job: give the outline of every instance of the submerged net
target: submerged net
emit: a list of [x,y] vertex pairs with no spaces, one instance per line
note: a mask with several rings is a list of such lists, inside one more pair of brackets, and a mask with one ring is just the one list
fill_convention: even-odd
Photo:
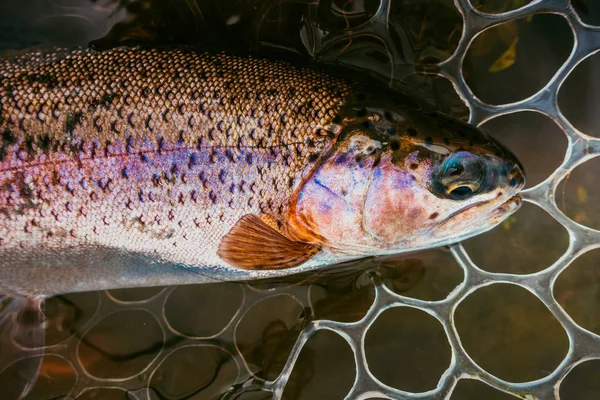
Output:
[[[369,2],[332,2],[327,5],[329,13],[345,16],[337,26],[323,29],[321,3],[297,2],[309,6],[299,38],[309,55],[324,61],[353,61],[349,50],[369,52],[374,40],[387,60],[373,66],[387,65],[390,69],[375,71],[389,77],[392,83],[418,72],[448,79],[468,108],[470,122],[479,125],[501,115],[533,110],[552,119],[566,135],[568,146],[565,158],[548,178],[523,192],[524,200],[542,208],[568,231],[568,246],[565,252],[548,267],[532,273],[518,274],[486,271],[475,264],[462,244],[452,246],[450,252],[463,271],[463,279],[441,299],[418,299],[393,288],[378,269],[363,268],[358,281],[354,272],[336,276],[335,282],[343,287],[343,276],[350,277],[351,285],[363,285],[370,303],[357,317],[342,321],[314,311],[314,297],[318,295],[318,274],[292,284],[273,284],[263,283],[203,285],[195,298],[192,290],[177,288],[148,289],[142,298],[129,297],[122,291],[96,293],[86,321],[44,348],[45,358],[71,370],[72,380],[64,389],[34,389],[32,396],[45,399],[43,390],[58,390],[53,396],[83,396],[102,389],[105,396],[128,396],[135,399],[192,398],[294,398],[299,386],[316,373],[334,376],[336,371],[305,371],[297,366],[309,341],[321,332],[333,332],[349,345],[353,355],[345,358],[331,350],[311,351],[308,357],[342,358],[355,372],[345,398],[390,398],[395,399],[450,398],[460,379],[475,379],[510,396],[541,399],[559,398],[561,384],[575,366],[591,359],[600,359],[600,336],[578,325],[552,294],[556,280],[578,257],[600,246],[600,231],[584,226],[565,214],[557,203],[561,184],[575,168],[600,154],[600,140],[576,129],[563,114],[558,104],[558,90],[578,64],[600,50],[600,29],[583,23],[568,0],[540,0],[529,3],[514,1],[515,9],[495,14],[484,13],[467,0],[456,0],[454,5],[462,17],[462,28],[443,35],[452,48],[450,57],[442,57],[434,51],[407,51],[411,46],[399,46],[405,38],[391,37],[390,31],[395,23],[390,16],[394,0],[382,0],[374,5]],[[498,283],[515,285],[529,292],[545,306],[566,332],[568,347],[564,358],[535,379],[518,383],[499,378],[480,366],[466,350],[456,326],[456,309],[479,290]],[[466,82],[463,64],[468,51],[481,33],[502,24],[539,13],[558,14],[566,20],[574,36],[573,46],[566,60],[543,87],[527,98],[513,103],[491,105],[478,98]],[[418,310],[429,315],[428,323],[439,325],[442,339],[450,354],[431,387],[415,387],[414,391],[394,387],[381,377],[386,372],[374,372],[365,343],[376,321],[399,307],[406,311]],[[128,327],[134,336],[140,330],[139,348],[122,348],[113,344],[109,358],[120,374],[94,369],[93,354],[103,356],[102,332],[116,326]],[[186,312],[173,306],[176,297],[181,302],[214,302],[203,310],[219,315],[220,321],[207,322],[201,330],[186,329],[185,314],[174,320],[169,314]],[[247,321],[271,312],[281,314],[279,324],[258,328],[247,327]],[[249,337],[264,344],[277,337],[276,345],[290,348],[282,359],[276,350],[252,348]],[[144,367],[129,366],[121,362],[136,351],[138,360],[143,359]],[[272,365],[279,365],[271,374],[255,362],[258,353]],[[200,372],[193,359],[210,360],[213,366]],[[269,12],[277,2],[264,2],[263,20],[273,17]],[[188,387],[176,379],[188,373],[190,381],[204,380]],[[391,369],[409,360],[393,359],[387,364]],[[455,105],[447,111],[460,115],[462,104]],[[314,317],[300,321],[296,318],[308,312]],[[149,330],[155,335],[150,343],[144,342]],[[30,349],[29,356],[39,356],[40,349]],[[259,310],[257,303],[272,302]],[[119,320],[119,314],[126,311],[127,318]],[[168,372],[178,364],[178,373]],[[319,398],[330,398],[325,390]],[[234,24],[239,16],[233,15],[230,22]],[[229,371],[225,380],[221,371]]]

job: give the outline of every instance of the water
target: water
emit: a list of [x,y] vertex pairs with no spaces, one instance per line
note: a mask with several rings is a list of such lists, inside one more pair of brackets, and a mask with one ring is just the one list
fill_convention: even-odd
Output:
[[[600,49],[599,31],[580,23],[600,24],[600,8],[591,1],[541,1],[471,1],[477,9],[501,15],[478,14],[466,0],[386,0],[298,2],[266,1],[178,1],[5,0],[2,5],[11,12],[13,23],[19,19],[32,25],[39,34],[26,37],[17,29],[16,42],[80,45],[92,41],[97,47],[141,43],[192,43],[247,38],[251,45],[279,45],[325,62],[355,65],[384,77],[393,85],[404,80],[443,111],[479,124],[506,144],[521,158],[528,175],[527,204],[495,230],[448,249],[437,249],[411,255],[373,259],[325,271],[273,281],[107,291],[59,296],[47,301],[46,349],[39,381],[28,398],[134,399],[258,399],[415,398],[490,399],[531,398],[596,399],[600,372],[600,270],[598,266],[600,236],[599,189],[595,184],[599,149],[596,107],[599,103],[598,56],[586,57]],[[0,387],[8,384],[9,369],[0,373]]]

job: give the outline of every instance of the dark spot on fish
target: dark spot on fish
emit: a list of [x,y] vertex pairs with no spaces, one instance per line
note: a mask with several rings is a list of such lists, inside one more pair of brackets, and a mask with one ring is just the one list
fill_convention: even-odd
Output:
[[434,219],[438,217],[439,215],[439,213],[437,212],[432,213],[429,217],[429,219]]
[[2,134],[2,138],[3,142],[2,145],[4,146],[8,146],[13,144],[16,143],[16,136],[8,129],[6,129]]
[[308,161],[311,162],[311,163],[316,161],[319,157],[320,156],[316,153],[311,153],[308,158]]
[[340,115],[336,115],[332,120],[332,123],[337,124],[341,123],[342,119]]
[[176,163],[174,162],[171,167],[170,172],[173,176],[173,178],[176,178],[179,174],[179,170]]
[[107,93],[102,96],[100,100],[100,104],[104,105],[104,106],[107,110],[109,107],[115,99],[119,97],[117,94]]
[[100,123],[100,116],[98,116],[94,118],[93,123],[94,126],[97,131],[97,132],[101,133],[102,131],[102,127]]
[[372,123],[370,121],[366,120],[361,123],[364,128],[366,129],[370,129],[372,127]]
[[390,142],[390,148],[395,151],[400,149],[400,144],[398,140],[393,140],[391,141]]
[[223,169],[221,169],[218,177],[221,183],[225,184],[226,175],[226,171]]
[[416,177],[412,174],[411,173],[410,177],[412,181],[416,181]]
[[8,98],[12,100],[14,100],[15,96],[14,95],[14,87],[9,85],[5,87],[5,93]]
[[95,99],[91,101],[90,102],[88,106],[88,110],[89,112],[93,112],[97,109],[99,104],[99,100]]
[[112,121],[111,125],[111,129],[114,133],[119,134],[120,134],[120,132],[117,127],[117,121],[115,120],[116,121]]
[[227,149],[226,151],[226,155],[230,162],[235,162],[234,154],[232,150],[231,149]]
[[346,155],[344,154],[340,155],[336,160],[336,164],[341,164],[345,162],[346,160]]
[[166,146],[166,142],[165,142],[164,138],[160,137],[158,140],[157,144],[158,150],[159,155],[164,149],[165,151]]
[[126,179],[130,178],[129,177],[129,174],[127,168],[123,168],[122,173],[122,177]]
[[75,112],[68,111],[65,123],[65,131],[70,134],[72,134],[77,126],[81,123],[83,117],[83,113],[81,111]]
[[142,97],[147,98],[149,96],[150,92],[149,88],[148,87],[144,87],[141,92]]
[[407,130],[407,134],[412,137],[416,137],[418,133],[414,128],[408,128]]
[[209,197],[213,204],[216,204],[217,202],[217,197],[215,193],[211,190],[209,194]]
[[189,156],[189,161],[188,165],[190,169],[191,168],[197,164],[197,155],[198,154],[194,153]]
[[141,160],[142,162],[147,163],[149,161],[149,157],[146,154],[142,153],[141,155],[140,153]]

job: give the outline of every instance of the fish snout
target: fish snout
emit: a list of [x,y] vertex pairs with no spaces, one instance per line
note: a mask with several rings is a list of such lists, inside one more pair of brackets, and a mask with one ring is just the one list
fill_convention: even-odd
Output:
[[524,169],[520,163],[515,163],[517,164],[512,164],[508,166],[507,171],[508,169],[507,177],[508,183],[516,192],[524,187],[526,180]]

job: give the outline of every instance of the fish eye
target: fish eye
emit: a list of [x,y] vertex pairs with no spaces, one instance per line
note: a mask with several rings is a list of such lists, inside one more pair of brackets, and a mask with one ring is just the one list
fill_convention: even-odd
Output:
[[459,200],[463,200],[467,199],[480,191],[485,178],[486,169],[479,156],[469,152],[462,151],[450,155],[443,163],[440,170],[439,181],[443,188],[444,194],[449,198]]

